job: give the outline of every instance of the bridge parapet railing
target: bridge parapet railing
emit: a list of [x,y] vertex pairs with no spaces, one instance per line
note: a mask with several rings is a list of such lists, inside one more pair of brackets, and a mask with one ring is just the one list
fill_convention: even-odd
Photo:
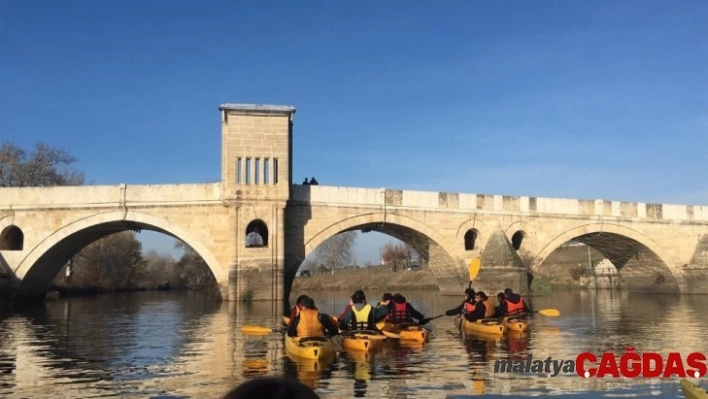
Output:
[[708,223],[708,206],[671,204],[651,204],[647,203],[557,198],[493,195],[385,189],[387,188],[359,188],[355,187],[292,185],[291,190],[291,199],[303,202],[360,206],[423,209],[457,210],[467,212],[472,211],[552,215],[576,215],[581,217],[594,216],[606,218],[653,220],[703,221]]
[[22,187],[0,188],[0,209],[17,209],[51,208],[73,206],[92,207],[145,204],[162,204],[211,201],[219,201],[220,183],[206,183],[202,184],[135,185],[97,185],[75,186],[41,187]]

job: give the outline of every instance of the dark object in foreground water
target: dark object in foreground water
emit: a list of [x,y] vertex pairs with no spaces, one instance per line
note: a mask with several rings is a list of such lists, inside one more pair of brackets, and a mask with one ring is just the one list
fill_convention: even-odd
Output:
[[236,387],[227,393],[223,399],[261,399],[265,398],[276,399],[319,399],[319,396],[309,387],[295,380],[282,377],[264,377],[247,381]]

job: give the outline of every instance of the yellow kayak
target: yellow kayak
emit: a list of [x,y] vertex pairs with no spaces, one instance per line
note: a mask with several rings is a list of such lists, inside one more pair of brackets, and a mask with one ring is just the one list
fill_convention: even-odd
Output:
[[290,337],[286,335],[285,338],[285,347],[288,354],[296,358],[311,359],[317,360],[332,357],[335,355],[335,346],[331,339],[331,338],[321,336],[303,337]]
[[412,341],[422,343],[426,342],[429,336],[429,331],[417,324],[413,323],[395,323],[388,321],[377,323],[377,326],[386,337],[407,341]]
[[507,331],[520,332],[524,332],[528,331],[529,327],[528,320],[522,318],[504,317],[503,321]]
[[380,346],[379,343],[387,338],[386,336],[376,332],[370,331],[357,331],[344,333],[343,334],[342,346],[346,349],[357,351],[370,351]]
[[686,399],[708,399],[708,392],[703,388],[694,384],[686,379],[682,379],[680,382],[681,389]]
[[506,327],[504,323],[499,321],[493,320],[478,320],[474,322],[469,321],[463,317],[458,317],[454,319],[461,331],[465,333],[476,333],[497,334],[502,335],[506,331]]
[[[286,316],[282,316],[282,320],[285,325],[288,326],[290,323],[290,317]],[[335,325],[336,326],[338,326],[338,321],[336,317],[332,316],[330,316],[331,319]]]
[[470,341],[474,340],[483,341],[489,343],[501,343],[504,339],[504,335],[495,333],[473,332],[466,332],[465,339]]

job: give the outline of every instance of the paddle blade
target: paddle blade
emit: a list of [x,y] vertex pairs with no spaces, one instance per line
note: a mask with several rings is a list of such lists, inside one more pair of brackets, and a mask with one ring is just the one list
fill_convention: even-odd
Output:
[[546,316],[552,317],[556,317],[560,316],[560,313],[558,309],[550,308],[546,309],[542,309],[537,312],[540,314]]
[[469,269],[469,280],[471,281],[475,279],[481,267],[481,262],[480,258],[475,258],[470,262]]
[[273,331],[273,329],[267,327],[250,325],[246,325],[241,328],[242,332],[250,334],[265,334],[269,333]]

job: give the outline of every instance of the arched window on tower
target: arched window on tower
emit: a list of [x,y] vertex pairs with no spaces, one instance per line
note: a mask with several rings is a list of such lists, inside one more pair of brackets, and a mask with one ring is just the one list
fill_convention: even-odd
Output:
[[465,233],[464,240],[464,244],[465,250],[474,250],[477,237],[478,233],[475,229],[470,229]]
[[261,219],[256,219],[249,223],[246,229],[246,240],[245,245],[247,248],[268,247],[268,229],[265,223]]
[[23,248],[24,235],[20,228],[14,225],[10,225],[3,229],[0,235],[0,250],[22,250]]
[[522,242],[525,236],[525,234],[523,231],[519,230],[520,231],[515,232],[511,240],[513,248],[518,251],[521,247]]

